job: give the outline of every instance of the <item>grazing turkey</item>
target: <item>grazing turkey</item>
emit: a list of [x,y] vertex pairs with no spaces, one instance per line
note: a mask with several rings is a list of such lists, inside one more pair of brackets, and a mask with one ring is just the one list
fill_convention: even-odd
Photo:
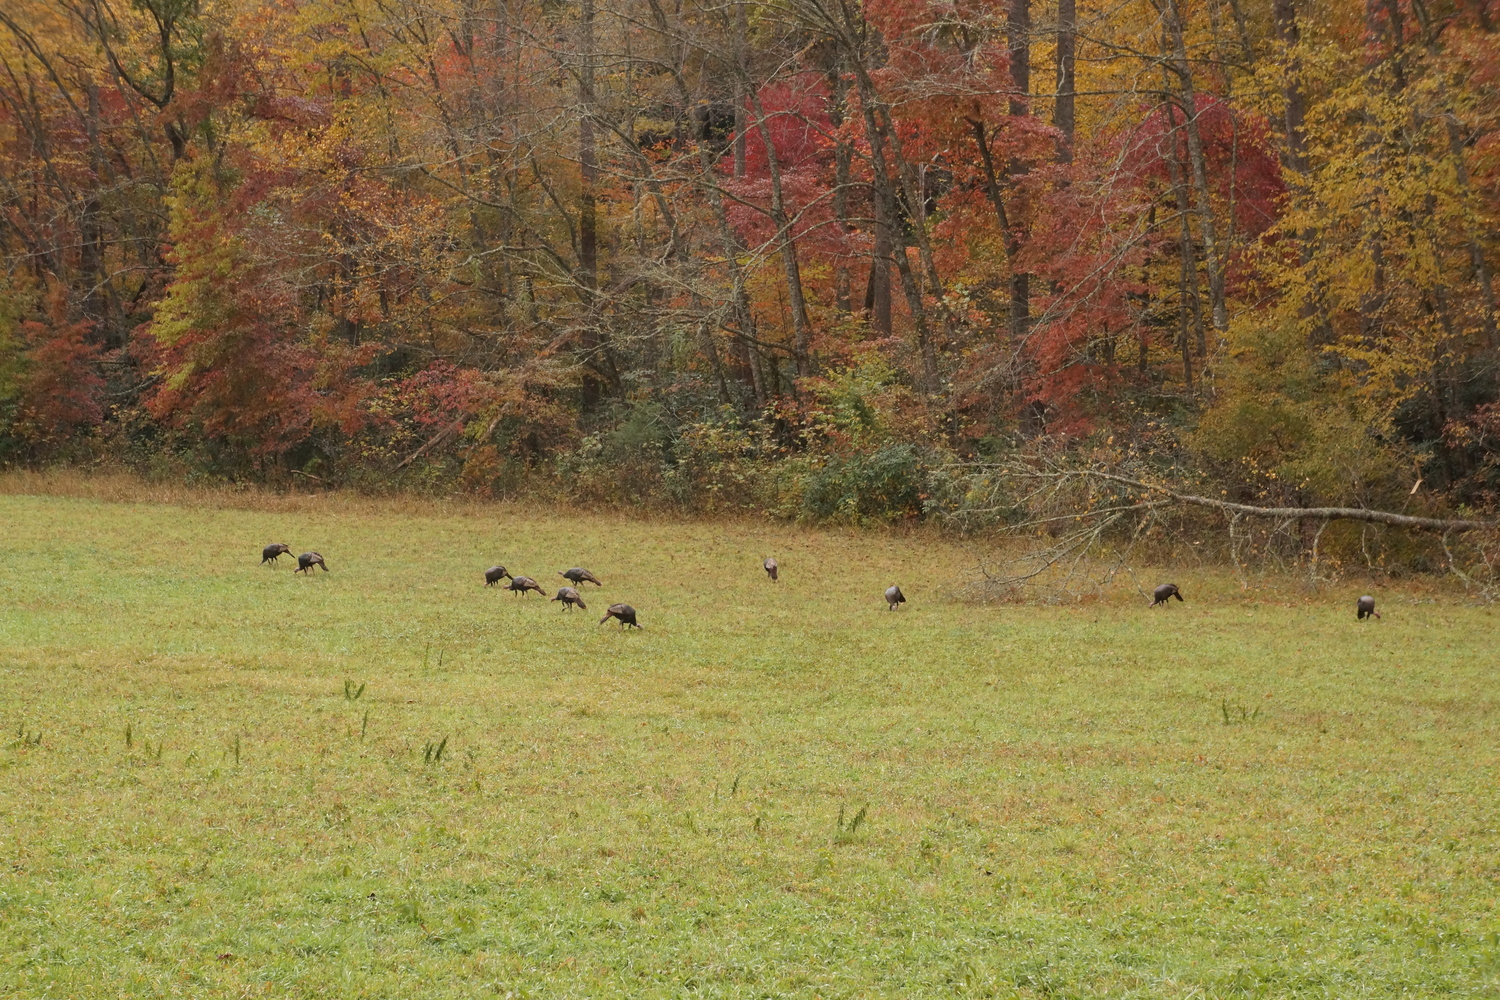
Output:
[[1177,585],[1172,583],[1168,583],[1158,586],[1153,592],[1153,600],[1150,608],[1165,604],[1173,597],[1180,601],[1184,601]]
[[326,572],[329,570],[322,556],[315,552],[307,552],[298,556],[298,569],[294,572],[300,572],[307,573],[315,566],[321,567]]
[[532,578],[525,576],[516,576],[512,577],[508,589],[513,592],[522,595],[529,591],[534,591],[540,594],[544,593],[543,588]]
[[556,596],[551,601],[563,601],[563,611],[571,610],[575,605],[579,608],[586,610],[586,605],[579,593],[575,588],[568,586],[559,589]]
[[884,597],[888,604],[891,611],[897,610],[898,605],[906,603],[906,599],[898,585],[893,585],[885,591]]
[[598,586],[602,586],[602,582],[595,577],[590,571],[579,567],[575,567],[566,571],[562,571],[557,574],[568,580],[575,585],[580,585],[585,582],[591,582]]
[[1357,620],[1363,620],[1368,617],[1381,618],[1380,614],[1376,611],[1375,600],[1372,596],[1366,595],[1360,597],[1357,602]]
[[606,622],[612,617],[620,620],[622,632],[626,626],[640,628],[637,622],[635,609],[627,604],[614,604],[608,608],[604,617],[600,619],[600,625]]
[[764,560],[763,567],[772,582],[778,581],[778,562],[773,558],[768,558]]
[[511,574],[506,569],[503,565],[497,565],[486,570],[484,574],[485,581],[485,586],[492,586],[503,578],[511,578]]
[[283,543],[270,544],[263,548],[263,555],[262,564],[271,563],[273,566],[277,564],[279,557],[284,554],[290,554],[291,548],[289,544]]

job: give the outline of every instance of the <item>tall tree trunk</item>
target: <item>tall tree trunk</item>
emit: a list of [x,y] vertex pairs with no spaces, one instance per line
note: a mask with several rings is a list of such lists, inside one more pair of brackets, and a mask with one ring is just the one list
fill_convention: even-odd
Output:
[[[918,343],[923,369],[923,389],[930,394],[939,391],[936,357],[921,285],[912,268],[896,223],[897,196],[892,176],[894,165],[907,198],[914,205],[918,196],[902,152],[900,135],[892,126],[888,112],[869,73],[870,63],[866,50],[867,28],[860,16],[846,4],[839,5],[838,42],[848,56],[848,64],[858,90],[870,153],[876,233],[876,255],[871,265],[878,271],[884,266],[881,251],[888,253],[898,272]],[[926,233],[918,227],[916,232],[919,252],[936,296],[941,301],[941,290]],[[879,287],[872,283],[872,293]]]
[[[833,210],[840,238],[847,239],[852,230],[849,215],[849,193],[853,155],[852,146],[839,135],[834,145],[835,185],[833,193]],[[845,121],[847,106],[846,96],[847,82],[838,58],[828,72],[830,120],[834,130],[840,133]],[[840,249],[834,263],[834,289],[837,308],[843,315],[852,312],[850,269],[847,255]],[[887,303],[889,298],[887,285]]]
[[1058,20],[1056,46],[1056,95],[1052,122],[1059,132],[1057,160],[1061,163],[1072,162],[1076,128],[1076,0],[1058,0]]
[[599,402],[601,383],[594,373],[598,362],[596,356],[599,345],[597,322],[598,275],[596,186],[598,173],[593,114],[595,100],[594,81],[595,62],[594,47],[594,0],[581,0],[579,91],[580,116],[579,133],[580,186],[579,199],[579,280],[583,287],[586,309],[580,345],[584,358],[582,393],[584,410],[594,410]]
[[[714,335],[707,321],[700,321],[698,327],[699,337],[713,373],[721,405],[730,406],[732,401],[728,388],[723,365],[718,352]],[[701,302],[696,304],[701,307]]]
[[86,128],[92,177],[85,179],[87,189],[80,215],[80,270],[85,289],[82,305],[83,314],[96,322],[94,337],[106,343],[111,341],[107,323],[108,298],[105,271],[103,230],[99,192],[105,181],[105,160],[100,146],[99,127],[100,108],[98,86],[92,83],[87,87]]
[[786,283],[794,336],[794,352],[799,376],[811,374],[810,345],[812,333],[801,276],[800,263],[791,220],[786,211],[780,166],[762,102],[751,81],[746,81],[757,131],[765,149],[771,190],[770,215],[775,226]]
[[[1481,322],[1487,346],[1492,349],[1500,348],[1500,334],[1497,330],[1497,304],[1492,275],[1475,225],[1469,220],[1465,235],[1475,282],[1479,287],[1482,316]],[[1444,116],[1450,155],[1454,163],[1455,174],[1466,201],[1472,200],[1473,194],[1471,178],[1464,153],[1464,145],[1455,113],[1444,97],[1445,111]]]
[[[1147,330],[1138,326],[1137,338],[1138,342],[1137,369],[1138,377],[1143,383],[1147,377],[1149,369],[1149,334]],[[1143,314],[1149,309],[1150,295],[1149,291],[1143,294],[1144,301],[1142,310]]]
[[[1030,0],[1010,0],[1007,15],[1007,42],[1015,91],[1010,101],[1010,113],[1014,116],[1025,116],[1029,114],[1030,73]],[[1025,339],[1030,327],[1030,276],[1018,266],[1016,252],[1011,252],[1010,321],[1012,339],[1018,343]],[[1007,173],[1012,178],[1024,175],[1027,171],[1026,164],[1013,160],[1008,166]],[[1016,220],[1011,219],[1013,234]],[[1019,249],[1019,240],[1017,236],[1015,249]]]
[[[1310,168],[1308,159],[1305,120],[1307,102],[1302,82],[1302,64],[1298,50],[1301,40],[1297,0],[1273,0],[1273,18],[1278,41],[1285,47],[1287,55],[1283,71],[1283,124],[1285,143],[1281,156],[1289,186],[1295,193],[1306,193]],[[1312,297],[1300,308],[1304,320],[1315,319],[1311,339],[1314,344],[1330,344],[1334,338],[1332,327],[1325,313],[1322,287],[1314,287]],[[1309,227],[1298,233],[1299,257],[1304,269],[1311,263],[1318,238],[1317,227]]]
[[1167,24],[1183,107],[1186,114],[1185,131],[1193,181],[1197,196],[1201,235],[1208,278],[1212,321],[1215,330],[1221,337],[1227,329],[1226,285],[1215,228],[1203,142],[1197,119],[1197,106],[1192,70],[1187,56],[1180,0],[1167,0]]
[[[897,141],[893,130],[888,131],[879,118],[880,98],[856,51],[853,66],[860,91],[862,110],[871,154],[874,193],[876,201],[877,251],[883,241],[900,277],[922,359],[924,390],[934,394],[938,388],[936,357],[921,287],[910,265],[903,240],[898,238],[896,222],[896,192],[891,177],[889,158],[894,152],[886,143]],[[881,259],[877,256],[874,266],[881,267]]]
[[735,137],[733,145],[733,173],[736,178],[744,177],[747,169],[746,154],[746,135],[748,128],[748,103],[747,83],[750,79],[747,5],[746,0],[738,0],[734,5],[734,57],[736,65],[735,108]]
[[1029,114],[1030,72],[1030,35],[1031,29],[1030,0],[1008,0],[1006,31],[1011,74],[1016,90],[1010,100],[1010,114],[1018,116]]
[[1403,13],[1401,7],[1401,0],[1384,0],[1388,35],[1391,48],[1391,62],[1397,89],[1405,89],[1407,83],[1405,63],[1405,29]]
[[[969,123],[978,149],[987,194],[995,211],[997,222],[1000,228],[1008,265],[1012,273],[1011,286],[1014,300],[1014,277],[1019,251],[1019,239],[1009,217],[1000,188],[998,174],[983,122],[971,119]],[[1013,345],[1019,345],[1026,332],[1024,323],[1018,324],[1016,311],[1011,309],[1010,335]]]
[[[1170,117],[1173,127],[1168,136],[1172,149],[1166,160],[1179,218],[1179,250],[1181,261],[1181,298],[1179,302],[1179,311],[1182,321],[1183,351],[1188,349],[1188,317],[1191,316],[1199,357],[1206,355],[1206,340],[1197,274],[1197,264],[1190,224],[1192,210],[1188,188],[1185,182],[1180,143],[1177,134],[1176,117],[1178,110],[1168,102],[1163,108]],[[1186,374],[1187,382],[1191,388],[1191,372],[1189,368]]]
[[[924,225],[926,196],[924,183],[917,168],[905,155],[904,140],[891,117],[889,107],[881,98],[871,79],[867,75],[863,77],[866,88],[866,95],[872,102],[876,127],[880,133],[885,154],[896,167],[896,175],[911,216],[918,257],[931,294],[936,302],[942,303],[944,292],[929,235]],[[895,197],[893,189],[891,208],[895,207]],[[898,271],[902,264],[898,260]]]
[[1278,40],[1287,47],[1290,56],[1283,80],[1284,115],[1283,124],[1286,137],[1286,146],[1283,157],[1284,165],[1300,179],[1308,172],[1305,125],[1306,99],[1301,85],[1300,60],[1294,53],[1300,41],[1300,29],[1297,16],[1297,0],[1274,0],[1273,12]]
[[1235,25],[1237,38],[1240,45],[1241,52],[1247,66],[1252,66],[1255,60],[1255,55],[1246,18],[1240,0],[1229,0],[1229,4]]
[[[1373,115],[1366,114],[1366,133],[1363,143],[1366,160],[1365,173],[1371,182],[1364,199],[1364,229],[1361,239],[1371,262],[1371,286],[1361,297],[1358,308],[1360,335],[1367,338],[1377,336],[1383,324],[1381,315],[1385,305],[1384,243],[1380,214],[1385,200],[1382,187],[1385,170],[1381,160],[1384,140],[1378,123]],[[1365,8],[1366,30],[1366,63],[1372,82],[1384,57],[1377,44],[1383,33],[1384,0],[1366,0]],[[1403,85],[1398,69],[1396,82],[1398,89]]]
[[[1188,320],[1188,312],[1184,304],[1191,294],[1196,302],[1196,289],[1190,290],[1190,281],[1196,284],[1196,271],[1191,268],[1189,255],[1186,250],[1181,257],[1179,319],[1179,339],[1185,387],[1190,395],[1193,391],[1193,370],[1191,341]],[[1202,334],[1201,325],[1198,332],[1201,339]]]
[[874,225],[874,235],[864,303],[873,331],[888,337],[893,331],[891,274],[892,256],[892,223],[889,217],[886,201],[880,185],[876,183],[871,190],[871,207]]

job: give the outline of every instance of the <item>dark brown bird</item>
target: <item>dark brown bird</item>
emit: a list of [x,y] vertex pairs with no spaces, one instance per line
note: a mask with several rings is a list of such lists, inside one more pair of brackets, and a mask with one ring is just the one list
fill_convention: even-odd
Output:
[[284,554],[290,554],[291,548],[289,544],[283,543],[270,544],[263,548],[263,555],[262,564],[270,563],[275,566],[280,556]]
[[772,582],[778,581],[778,566],[777,561],[773,558],[768,558],[764,560],[763,567]]
[[563,611],[571,610],[573,606],[586,610],[586,605],[577,590],[572,587],[563,587],[558,590],[557,594],[551,601],[563,601]]
[[1158,586],[1153,592],[1153,600],[1150,608],[1165,604],[1173,597],[1180,601],[1184,601],[1177,585],[1172,583],[1168,583]]
[[886,590],[884,595],[891,611],[895,611],[899,604],[906,603],[906,599],[898,585],[893,585]]
[[622,632],[626,626],[640,628],[637,622],[635,609],[627,604],[614,604],[608,608],[604,617],[600,619],[600,624],[607,622],[612,616],[620,621]]
[[307,552],[298,556],[298,569],[294,572],[300,572],[307,573],[315,566],[321,567],[325,573],[329,570],[322,556],[315,552]]
[[1366,595],[1360,597],[1357,602],[1357,620],[1363,620],[1367,617],[1381,618],[1380,614],[1376,611],[1375,600],[1372,596]]
[[575,567],[566,571],[562,571],[557,574],[568,580],[575,585],[580,585],[585,582],[591,582],[598,586],[602,586],[602,582],[586,569]]
[[543,590],[535,580],[526,576],[516,576],[512,577],[508,589],[513,592],[522,595],[529,591],[533,590],[539,594],[544,594]]
[[506,569],[503,565],[497,565],[486,570],[484,574],[485,581],[485,586],[492,586],[503,578],[511,578],[511,574]]

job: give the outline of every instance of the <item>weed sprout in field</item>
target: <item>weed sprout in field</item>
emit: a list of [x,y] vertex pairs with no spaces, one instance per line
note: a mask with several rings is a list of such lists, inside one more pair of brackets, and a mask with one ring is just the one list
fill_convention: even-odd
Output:
[[1261,713],[1261,707],[1257,706],[1252,710],[1241,704],[1231,708],[1226,698],[1221,701],[1221,711],[1224,725],[1244,724],[1256,721]]
[[868,814],[868,803],[859,809],[850,820],[846,826],[845,821],[845,808],[841,804],[836,824],[835,843],[846,844],[854,841],[860,828],[866,821]]
[[420,902],[415,895],[412,894],[397,904],[397,918],[402,923],[416,925],[422,925],[422,918]]

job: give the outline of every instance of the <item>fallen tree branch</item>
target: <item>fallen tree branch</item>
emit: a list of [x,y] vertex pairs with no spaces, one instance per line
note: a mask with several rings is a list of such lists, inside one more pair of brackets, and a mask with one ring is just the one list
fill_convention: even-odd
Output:
[[1300,508],[1292,507],[1260,507],[1178,492],[1167,487],[1096,470],[1063,470],[1044,472],[1015,472],[1011,474],[1041,478],[1078,477],[1099,479],[1165,495],[1180,503],[1220,510],[1250,517],[1295,521],[1308,520],[1350,520],[1441,532],[1492,530],[1500,526],[1493,522],[1465,519],[1429,518],[1361,508],[1333,507]]
[[[1176,520],[1168,511],[1198,508],[1222,514],[1228,526],[1224,555],[1232,562],[1242,587],[1250,586],[1246,557],[1268,557],[1285,570],[1284,558],[1307,559],[1307,541],[1296,526],[1312,523],[1309,571],[1314,582],[1322,578],[1325,530],[1331,522],[1342,520],[1383,527],[1428,532],[1441,537],[1449,571],[1467,588],[1489,598],[1500,583],[1493,567],[1493,551],[1500,542],[1500,523],[1475,518],[1427,517],[1359,507],[1274,507],[1240,503],[1184,491],[1143,478],[1133,469],[1120,471],[1065,465],[1045,459],[995,463],[955,463],[957,490],[944,499],[955,508],[948,515],[958,524],[990,523],[1022,546],[1005,554],[998,567],[979,567],[983,578],[968,589],[982,599],[1076,598],[1109,585],[1140,543],[1162,526],[1171,537]],[[1374,568],[1361,531],[1361,550]],[[1197,520],[1187,516],[1182,527],[1186,529]]]

